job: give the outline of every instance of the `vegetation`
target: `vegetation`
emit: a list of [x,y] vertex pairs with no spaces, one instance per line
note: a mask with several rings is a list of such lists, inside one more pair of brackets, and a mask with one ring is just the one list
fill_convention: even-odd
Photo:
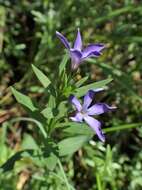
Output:
[[[141,54],[142,36],[141,32],[142,28],[142,5],[141,1],[135,0],[127,0],[119,1],[107,0],[96,1],[90,0],[57,0],[59,1],[50,0],[31,1],[25,0],[18,1],[6,0],[0,0],[0,115],[0,190],[27,190],[31,189],[38,190],[128,190],[142,190],[142,184],[142,73]],[[106,139],[105,143],[100,142],[96,136],[85,123],[80,124],[69,121],[69,117],[73,110],[68,100],[69,94],[74,93],[81,98],[89,89],[87,85],[92,83],[93,88],[107,86],[106,91],[96,96],[96,100],[117,106],[117,110],[112,113],[108,113],[101,116],[101,120],[104,123],[102,128],[105,133]],[[83,37],[84,44],[93,43],[104,43],[107,47],[99,58],[88,59],[85,63],[80,66],[74,77],[74,84],[71,77],[70,60],[66,52],[56,36],[56,31],[62,32],[72,43],[76,32],[79,27]]]

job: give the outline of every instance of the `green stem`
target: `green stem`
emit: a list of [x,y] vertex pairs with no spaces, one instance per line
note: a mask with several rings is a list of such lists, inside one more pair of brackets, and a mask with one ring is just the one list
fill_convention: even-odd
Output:
[[110,128],[105,128],[103,131],[107,133],[110,132],[122,130],[130,129],[131,128],[135,128],[142,125],[142,123],[135,123],[131,124],[126,124],[114,127]]
[[97,187],[98,190],[103,190],[102,187],[101,183],[100,176],[99,174],[96,174]]
[[70,185],[67,178],[63,168],[62,164],[58,158],[58,164],[64,179],[65,183],[67,187],[67,190],[70,190]]
[[38,121],[34,119],[25,117],[17,117],[19,118],[12,119],[11,122],[23,121],[27,121],[35,123],[38,127],[46,140],[47,137],[47,134],[45,130],[44,129],[43,125]]

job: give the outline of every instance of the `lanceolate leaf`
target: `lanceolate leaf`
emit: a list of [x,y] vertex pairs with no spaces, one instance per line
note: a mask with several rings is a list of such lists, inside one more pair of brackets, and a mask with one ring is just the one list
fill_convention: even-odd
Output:
[[50,107],[46,107],[43,111],[42,109],[42,112],[41,112],[45,118],[49,119],[50,117],[50,119],[54,117],[53,114],[52,109]]
[[81,87],[77,89],[75,94],[77,97],[81,97],[82,96],[86,93],[87,93],[88,90],[92,89],[93,90],[94,89],[106,87],[104,86],[112,81],[112,78],[108,78],[108,79],[97,82],[92,83],[85,86]]
[[62,59],[60,66],[59,64],[59,73],[61,76],[61,74],[65,68],[66,65],[69,58],[69,55],[67,54],[63,57],[63,61]]
[[45,89],[46,88],[47,88],[51,82],[45,74],[36,67],[37,66],[32,65],[32,68],[35,74]]
[[58,143],[59,150],[59,154],[60,156],[64,156],[67,155],[72,154],[81,148],[85,142],[87,142],[90,138],[90,136],[87,136],[81,135],[79,136],[67,138],[63,140]]
[[77,134],[82,135],[92,135],[94,133],[91,129],[90,127],[89,127],[84,123],[85,124],[72,122],[67,122],[66,126],[68,126],[64,129],[62,130],[66,133],[68,133],[74,135],[76,134],[77,136]]
[[37,109],[34,105],[31,99],[29,99],[31,98],[19,92],[15,89],[12,87],[11,88],[12,92],[17,101],[18,102],[26,107],[32,111],[36,111]]
[[75,86],[78,87],[79,87],[85,83],[83,82],[86,82],[88,78],[88,76],[84,77],[77,82],[76,82]]
[[39,148],[36,142],[32,136],[28,134],[25,133],[23,136],[23,140],[21,144],[22,149],[31,149],[38,150]]
[[55,167],[57,163],[58,159],[56,155],[52,152],[53,153],[49,153],[51,154],[46,158],[45,159],[45,164],[49,170],[53,170]]

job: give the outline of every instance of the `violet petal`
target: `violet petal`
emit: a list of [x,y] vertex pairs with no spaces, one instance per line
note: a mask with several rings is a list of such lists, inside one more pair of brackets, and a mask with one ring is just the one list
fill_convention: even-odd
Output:
[[87,112],[89,116],[90,115],[99,115],[112,110],[116,109],[116,107],[111,107],[104,103],[96,103],[96,104],[90,107]]
[[83,53],[82,59],[86,59],[85,58],[95,55],[93,56],[99,56],[100,55],[100,51],[103,49],[104,49],[105,46],[101,44],[91,44],[89,45],[84,49],[82,53]]
[[91,103],[93,99],[95,92],[93,90],[89,90],[85,96],[84,97],[83,107],[83,111],[86,112],[87,110],[87,109]]
[[56,31],[56,34],[57,36],[68,50],[69,48],[70,50],[70,46],[68,41],[60,32]]
[[101,129],[101,123],[97,120],[89,116],[85,116],[84,119],[89,126],[95,131],[99,139],[103,142],[105,141],[105,137]]
[[82,109],[82,107],[78,99],[73,95],[71,95],[69,99],[74,106],[76,107],[77,111],[81,111]]
[[75,116],[74,117],[70,117],[71,120],[75,122],[82,122],[83,118],[82,114],[77,112]]
[[78,68],[81,62],[82,53],[81,52],[77,50],[71,49],[70,51],[71,63],[72,65],[71,66],[72,70],[74,70]]
[[82,47],[82,41],[80,31],[78,28],[76,39],[74,43],[74,49],[79,50],[81,51]]

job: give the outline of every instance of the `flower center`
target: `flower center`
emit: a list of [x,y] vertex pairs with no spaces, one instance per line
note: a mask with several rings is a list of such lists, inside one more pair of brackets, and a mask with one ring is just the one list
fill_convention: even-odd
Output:
[[81,109],[81,113],[84,117],[88,115],[87,114],[86,111],[82,110]]

